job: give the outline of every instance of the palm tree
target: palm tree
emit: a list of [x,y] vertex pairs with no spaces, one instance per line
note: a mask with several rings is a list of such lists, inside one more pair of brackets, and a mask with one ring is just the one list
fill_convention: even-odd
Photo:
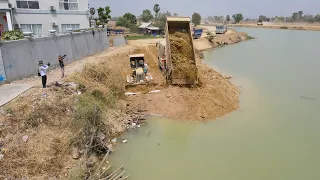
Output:
[[156,19],[158,16],[159,11],[160,13],[160,8],[159,4],[155,4],[153,8],[153,9],[156,14]]

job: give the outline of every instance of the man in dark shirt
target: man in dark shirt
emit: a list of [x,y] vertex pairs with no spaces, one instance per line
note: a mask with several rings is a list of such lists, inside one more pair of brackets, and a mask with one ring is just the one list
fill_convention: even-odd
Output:
[[61,69],[61,76],[63,79],[64,75],[64,57],[65,59],[66,55],[61,56],[60,54],[58,57],[59,64]]

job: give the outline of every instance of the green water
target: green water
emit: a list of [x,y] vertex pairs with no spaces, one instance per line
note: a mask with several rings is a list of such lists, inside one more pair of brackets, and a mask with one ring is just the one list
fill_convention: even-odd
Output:
[[[240,109],[215,121],[203,122],[191,122],[171,120],[159,117],[150,118],[148,125],[125,135],[128,140],[126,144],[120,143],[111,160],[115,165],[123,165],[132,180],[194,180],[198,179],[239,180],[320,180],[320,50],[320,33],[316,32],[242,28],[238,30],[247,32],[259,39],[229,46],[205,53],[206,63],[220,72],[233,76],[232,82],[241,88]],[[312,100],[301,98],[302,96],[318,99]]]

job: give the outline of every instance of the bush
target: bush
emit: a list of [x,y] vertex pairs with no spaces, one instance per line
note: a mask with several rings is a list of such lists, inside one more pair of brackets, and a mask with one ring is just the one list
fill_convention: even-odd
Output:
[[208,35],[207,39],[208,39],[210,43],[214,43],[214,37],[212,33],[208,31],[207,32],[207,37]]
[[248,35],[247,38],[247,40],[251,40],[256,39],[256,38]]
[[288,27],[286,26],[282,26],[279,28],[284,29],[288,29]]
[[24,37],[23,33],[21,31],[17,31],[15,30],[13,31],[5,31],[2,36],[2,40],[10,41],[15,40],[23,39]]
[[100,132],[105,135],[107,140],[109,135],[107,130],[108,128],[102,121],[103,117],[102,110],[104,107],[103,103],[89,95],[83,95],[79,100],[77,104],[75,113],[73,119],[71,123],[71,129],[77,134],[71,140],[71,144],[80,149],[85,150],[89,153],[90,152],[105,152],[107,149],[104,142],[97,136]]

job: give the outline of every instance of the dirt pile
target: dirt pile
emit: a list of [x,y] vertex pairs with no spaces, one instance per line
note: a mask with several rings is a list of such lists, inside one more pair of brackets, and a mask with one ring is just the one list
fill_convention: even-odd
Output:
[[[148,93],[139,89],[132,89],[129,91],[140,92],[140,94],[133,96],[129,96],[127,99],[128,108],[138,107],[142,109],[146,109],[148,113],[155,114],[160,114],[166,117],[185,120],[214,119],[236,110],[239,105],[239,91],[229,80],[217,72],[209,68],[205,65],[201,63],[201,57],[204,57],[200,51],[196,51],[197,55],[196,59],[199,77],[199,84],[192,88],[173,86],[161,86],[150,88]],[[158,69],[159,68],[153,68],[149,71],[155,76],[160,76],[162,75]],[[155,66],[155,62],[148,59],[146,59],[148,64]],[[153,90],[161,90],[154,93],[149,93]],[[155,47],[149,46],[150,49],[156,49]]]
[[190,80],[193,81],[197,79],[197,70],[195,62],[192,60],[194,59],[193,54],[192,44],[191,40],[187,32],[172,31],[171,33],[170,31],[170,45],[173,68],[174,68],[174,75],[176,75],[179,77],[185,77]]

